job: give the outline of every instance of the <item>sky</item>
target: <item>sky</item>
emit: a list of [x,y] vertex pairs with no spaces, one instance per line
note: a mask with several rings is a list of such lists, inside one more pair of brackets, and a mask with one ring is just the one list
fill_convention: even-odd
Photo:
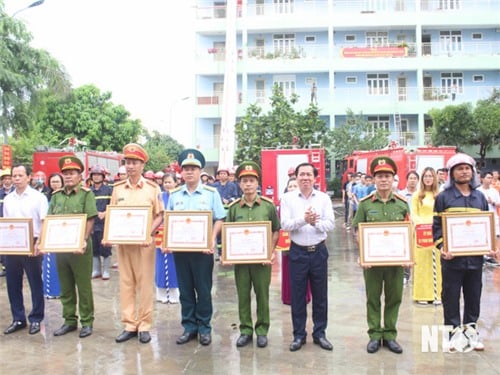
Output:
[[[187,147],[192,146],[186,124],[192,121],[189,110],[193,102],[193,81],[194,39],[192,28],[194,21],[193,0],[45,0],[42,5],[20,11],[15,17],[23,21],[33,36],[32,46],[46,50],[65,67],[74,88],[87,84],[93,84],[102,91],[110,91],[112,95],[111,101],[115,104],[121,104],[130,112],[132,118],[139,119],[146,128],[159,131],[163,134],[169,134]],[[31,4],[35,0],[4,0],[6,14],[11,15]]]

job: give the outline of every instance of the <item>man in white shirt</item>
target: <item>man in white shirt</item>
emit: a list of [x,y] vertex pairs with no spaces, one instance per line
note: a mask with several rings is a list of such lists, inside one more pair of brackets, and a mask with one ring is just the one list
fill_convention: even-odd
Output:
[[[44,302],[42,276],[42,256],[36,252],[32,255],[6,255],[6,272],[7,288],[13,320],[12,324],[4,330],[4,334],[11,334],[27,326],[22,290],[23,282],[23,271],[25,272],[31,289],[32,309],[28,317],[30,323],[29,334],[37,334],[40,330],[40,323],[44,317]],[[33,236],[39,239],[43,220],[48,212],[48,202],[46,196],[29,186],[30,177],[30,171],[28,167],[23,165],[17,165],[12,168],[12,177],[15,188],[13,192],[7,195],[4,200],[3,211],[3,216],[7,218],[33,218]]]
[[[493,212],[494,216],[494,226],[495,234],[498,239],[500,235],[500,229],[499,218],[497,208],[500,204],[500,193],[492,186],[493,178],[493,173],[490,171],[484,171],[480,174],[482,185],[476,189],[480,191],[485,195],[488,203],[488,208],[490,212]],[[485,256],[485,264],[496,266],[500,266],[500,264],[493,258]]]
[[325,243],[327,232],[332,231],[334,227],[334,215],[331,201],[328,195],[313,188],[318,172],[312,164],[302,163],[297,166],[295,172],[299,189],[283,195],[281,202],[281,225],[284,230],[290,231],[291,244],[289,255],[290,282],[292,298],[291,307],[294,339],[290,346],[290,351],[298,351],[306,342],[307,334],[306,330],[307,312],[306,293],[308,280],[310,284],[312,294],[313,342],[326,350],[332,350],[333,346],[327,339],[325,333],[327,325],[328,299],[328,250]]

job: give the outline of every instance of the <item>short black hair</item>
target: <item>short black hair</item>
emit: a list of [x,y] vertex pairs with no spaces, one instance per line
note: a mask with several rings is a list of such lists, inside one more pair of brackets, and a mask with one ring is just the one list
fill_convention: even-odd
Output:
[[12,166],[11,171],[11,175],[14,168],[24,167],[23,168],[25,169],[27,176],[30,176],[32,172],[31,167],[27,165],[19,163]]
[[304,162],[302,163],[298,164],[295,170],[295,175],[298,176],[298,172],[301,167],[309,166],[313,168],[314,177],[317,177],[318,175],[318,171],[316,167],[312,164],[308,162]]

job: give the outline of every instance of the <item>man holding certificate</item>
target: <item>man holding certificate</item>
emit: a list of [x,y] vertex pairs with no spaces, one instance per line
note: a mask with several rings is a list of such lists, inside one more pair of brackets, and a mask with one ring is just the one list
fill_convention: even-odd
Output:
[[[394,353],[400,354],[403,350],[396,341],[397,331],[396,326],[399,309],[402,299],[404,270],[401,265],[387,266],[365,267],[364,276],[367,301],[367,317],[369,341],[367,345],[367,353],[374,353],[379,350],[381,343]],[[409,216],[409,207],[405,197],[396,194],[391,190],[397,170],[396,163],[389,157],[382,156],[374,158],[369,167],[377,190],[360,201],[356,214],[353,220],[353,227],[357,228],[359,223],[370,222],[382,222],[407,221]],[[383,314],[384,325],[382,328],[382,309],[381,298],[383,292],[385,300]]]
[[310,163],[301,163],[296,167],[295,172],[298,185],[298,189],[283,195],[281,202],[281,224],[284,230],[290,231],[291,244],[289,254],[289,265],[291,296],[291,308],[293,328],[293,341],[289,347],[290,351],[298,351],[306,342],[307,301],[306,296],[309,281],[312,295],[313,342],[326,350],[333,350],[333,346],[326,337],[326,333],[328,309],[328,250],[325,242],[328,232],[334,230],[334,214],[330,197],[325,193],[314,189],[314,183],[318,173],[317,169]]
[[152,324],[154,301],[153,295],[154,289],[155,263],[154,235],[161,222],[164,208],[160,189],[156,182],[145,179],[142,175],[145,164],[149,158],[148,154],[140,145],[132,143],[124,146],[123,151],[128,178],[117,182],[114,186],[110,205],[127,206],[152,206],[152,212],[151,237],[148,243],[140,244],[118,244],[118,254],[120,289],[121,321],[124,325],[124,330],[114,339],[118,343],[124,342],[138,336],[141,343],[147,343],[151,340],[150,331]]
[[[213,254],[217,243],[217,235],[221,231],[222,223],[226,215],[220,196],[216,189],[202,184],[200,177],[201,171],[205,164],[205,159],[202,153],[195,149],[186,149],[178,156],[178,162],[182,169],[181,174],[185,184],[171,191],[168,207],[169,211],[211,211],[214,223],[212,233],[203,235],[208,244],[207,249],[203,251],[174,251],[174,257],[179,285],[183,333],[175,342],[180,345],[199,337],[199,343],[205,346],[211,344],[211,320],[213,311],[211,291],[212,287],[212,276],[214,264]],[[163,251],[170,251],[167,246]],[[186,236],[186,241],[189,241],[189,236]]]
[[[255,332],[257,336],[257,346],[262,348],[267,346],[267,335],[270,324],[269,301],[269,288],[271,280],[271,264],[236,264],[234,268],[236,285],[238,296],[238,302],[240,325],[240,335],[235,346],[242,347],[251,343],[254,329],[252,322],[251,299],[252,286],[256,295],[257,313],[257,320],[255,324]],[[240,187],[243,192],[243,196],[232,203],[228,210],[226,222],[243,222],[270,221],[272,234],[272,254],[271,263],[274,259],[274,251],[279,235],[280,224],[276,209],[272,200],[257,195],[257,190],[261,176],[260,166],[251,161],[243,161],[236,171]]]
[[[433,237],[436,247],[441,250],[442,294],[442,300],[445,325],[450,325],[455,329],[460,327],[469,331],[465,335],[469,337],[475,336],[477,338],[477,330],[476,323],[479,318],[482,283],[483,255],[456,256],[444,246],[443,231],[443,219],[442,214],[446,212],[467,212],[472,213],[482,211],[488,211],[488,203],[484,195],[476,189],[480,184],[475,169],[475,161],[469,155],[458,153],[449,159],[447,166],[449,171],[448,178],[443,190],[436,198],[434,209],[435,215],[433,221]],[[484,350],[483,343],[476,339],[472,348],[479,351]],[[463,295],[464,312],[462,320],[460,315],[461,291]],[[498,257],[499,252],[498,248],[492,250],[489,256]]]
[[[25,271],[31,291],[32,310],[28,316],[30,323],[29,334],[37,334],[40,330],[40,323],[44,317],[44,303],[42,273],[42,256],[37,253],[31,255],[9,255],[5,256],[6,264],[6,274],[7,288],[13,321],[3,334],[10,334],[27,326],[23,297],[23,273]],[[29,186],[30,169],[23,165],[15,165],[12,169],[12,180],[16,189],[5,197],[3,208],[3,216],[7,218],[32,218],[34,238],[39,238],[43,220],[47,213],[48,203],[46,196]]]

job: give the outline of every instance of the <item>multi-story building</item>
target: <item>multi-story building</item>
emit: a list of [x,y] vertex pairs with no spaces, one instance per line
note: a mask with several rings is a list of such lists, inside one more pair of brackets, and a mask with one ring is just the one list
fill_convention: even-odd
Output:
[[[342,126],[346,118],[347,109],[363,114],[374,127],[384,127],[390,131],[390,139],[404,145],[423,145],[429,142],[428,128],[433,125],[428,113],[429,109],[487,98],[495,87],[500,88],[500,0],[226,0],[196,0],[196,42],[195,115],[193,142],[203,150],[210,162],[217,163],[220,143],[221,119],[225,105],[236,105],[236,118],[243,116],[249,103],[259,103],[265,111],[270,109],[269,99],[274,84],[278,84],[286,94],[296,93],[301,97],[295,109],[303,110],[313,101],[318,105],[322,118],[332,127]],[[228,33],[236,32],[237,63],[230,70],[225,60]],[[226,72],[236,75],[236,92],[223,102],[224,77]],[[235,24],[228,24],[228,9],[236,9]],[[230,7],[232,1],[238,2],[234,7]]]

